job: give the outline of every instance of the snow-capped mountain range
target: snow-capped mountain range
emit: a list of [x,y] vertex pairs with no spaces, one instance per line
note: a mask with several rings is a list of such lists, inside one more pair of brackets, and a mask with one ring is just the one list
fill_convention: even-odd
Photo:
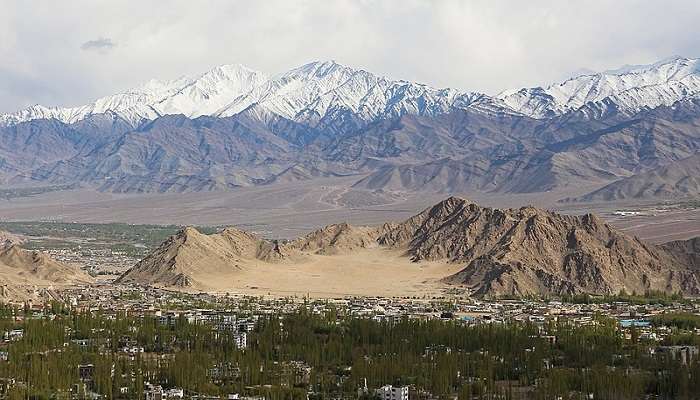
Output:
[[224,65],[213,69],[196,77],[184,77],[174,80],[161,80],[153,79],[139,87],[120,93],[101,98],[92,103],[82,106],[66,108],[36,105],[17,112],[0,116],[0,123],[13,124],[38,119],[56,119],[65,123],[74,123],[94,114],[113,113],[133,123],[137,123],[143,120],[152,120],[162,115],[181,114],[191,117],[214,114],[233,99],[268,81],[266,75],[239,65]]
[[[337,177],[357,177],[352,190],[375,191],[416,191],[532,193],[572,187],[601,187],[639,174],[635,182],[647,179],[647,173],[683,160],[692,160],[700,150],[700,61],[678,57],[646,66],[627,66],[615,71],[581,75],[551,86],[507,91],[495,96],[390,79],[330,61],[310,63],[272,77],[239,65],[220,66],[202,74],[169,81],[154,80],[124,93],[108,96],[84,106],[67,108],[34,106],[16,113],[0,115],[0,184],[4,187],[37,186],[47,188],[82,187],[113,192],[172,192],[234,189],[238,187]],[[658,193],[691,193],[686,184],[684,191],[670,190]]]
[[134,124],[155,119],[164,115],[181,114],[191,118],[202,116],[229,117],[251,108],[257,112],[270,113],[295,121],[313,124],[341,113],[350,113],[364,122],[409,114],[435,116],[455,109],[474,109],[483,111],[525,115],[540,119],[563,114],[591,104],[614,104],[618,112],[629,114],[663,105],[670,105],[679,100],[700,95],[700,60],[675,57],[654,64],[622,68],[618,70],[578,76],[550,86],[509,90],[494,96],[448,88],[437,89],[423,84],[385,78],[360,69],[356,69],[330,61],[313,62],[272,77],[239,65],[223,65],[197,76],[167,81],[153,80],[139,87],[99,99],[87,105],[67,108],[36,105],[17,112],[0,115],[0,125],[10,125],[37,119],[55,119],[65,123],[78,122],[94,114],[113,113]]
[[322,119],[326,114],[343,110],[355,113],[363,119],[370,120],[385,116],[399,116],[404,114],[433,115],[446,112],[452,107],[468,107],[486,96],[476,93],[462,92],[452,89],[435,89],[426,85],[403,81],[392,81],[365,71],[351,68],[332,61],[310,63],[271,78],[240,65],[223,65],[196,77],[185,77],[170,81],[152,80],[144,85],[126,92],[105,97],[87,105],[69,108],[35,106],[13,113],[0,116],[0,123],[11,124],[37,119],[56,119],[66,123],[77,122],[91,115],[112,112],[134,124],[166,115],[180,114],[193,118],[205,115],[220,117],[232,116],[253,106],[258,112],[268,112],[293,120],[308,122]]
[[700,95],[700,59],[689,59],[678,56],[649,65],[629,66],[601,73],[581,75],[547,87],[526,88],[502,92],[497,97],[514,110],[536,118],[544,118],[561,114],[581,108],[588,104],[605,102],[615,104],[619,111],[629,114],[645,109],[651,109],[663,105],[669,106],[679,100]]

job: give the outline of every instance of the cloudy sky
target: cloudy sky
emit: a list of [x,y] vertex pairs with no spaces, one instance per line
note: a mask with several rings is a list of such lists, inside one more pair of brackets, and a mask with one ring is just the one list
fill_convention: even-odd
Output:
[[574,71],[611,69],[622,65],[649,63],[673,55],[700,56],[697,25],[700,20],[700,1],[640,1],[622,0],[596,1],[448,1],[389,0],[241,1],[32,1],[6,0],[0,14],[0,112],[14,111],[32,104],[72,106],[85,103],[96,98],[135,86],[155,77],[165,79],[203,72],[219,64],[240,63],[273,75],[312,60],[329,59],[391,77],[494,94],[506,88],[537,85],[565,78]]

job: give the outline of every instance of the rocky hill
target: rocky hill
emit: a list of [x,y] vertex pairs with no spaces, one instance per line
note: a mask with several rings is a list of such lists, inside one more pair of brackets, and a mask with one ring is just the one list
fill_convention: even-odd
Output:
[[47,254],[37,251],[23,249],[18,244],[12,244],[0,249],[0,283],[2,287],[0,295],[4,300],[19,301],[30,299],[35,295],[36,289],[67,285],[91,283],[93,278],[76,266],[58,262]]
[[[255,265],[275,263],[278,270],[301,268],[306,259],[320,256],[332,264],[334,258],[350,254],[361,255],[372,249],[403,252],[406,268],[430,262],[443,262],[447,265],[460,266],[457,272],[448,273],[446,268],[442,281],[444,285],[457,286],[479,296],[546,294],[554,295],[580,293],[614,294],[622,291],[642,293],[652,290],[700,295],[700,283],[694,258],[678,255],[680,245],[654,246],[615,230],[594,215],[568,216],[530,207],[502,210],[483,207],[461,198],[451,197],[400,223],[387,223],[379,227],[356,227],[346,224],[331,225],[283,244],[261,239],[248,233],[230,228],[214,235],[204,235],[189,227],[172,237],[121,277],[117,281],[161,286],[184,287],[207,290],[218,273],[233,277],[228,289],[236,289],[235,270],[255,271]],[[372,279],[372,271],[367,270],[365,279]],[[324,279],[343,279],[330,276]]]
[[278,246],[273,242],[263,240],[250,233],[233,228],[228,228],[219,233],[206,235],[191,227],[187,227],[170,237],[145,258],[117,279],[116,283],[133,283],[167,287],[191,288],[205,291],[209,285],[198,280],[198,276],[214,277],[240,268],[252,260],[272,262],[283,258]]
[[448,283],[465,285],[475,293],[483,295],[543,293],[554,294],[577,293],[617,293],[621,291],[643,293],[650,290],[697,293],[700,288],[698,278],[693,271],[663,250],[617,231],[593,215],[569,216],[529,207],[504,210],[481,207],[466,200],[452,197],[395,227],[378,240],[388,246],[404,246],[414,261],[444,259],[465,265],[463,270],[445,279]]
[[20,235],[5,231],[0,231],[0,249],[8,247],[14,245],[20,245],[26,242],[26,237]]

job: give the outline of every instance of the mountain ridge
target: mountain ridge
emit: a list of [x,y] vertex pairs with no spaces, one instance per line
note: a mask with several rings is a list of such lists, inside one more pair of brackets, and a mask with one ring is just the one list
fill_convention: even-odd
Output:
[[631,176],[611,183],[601,188],[577,198],[562,200],[566,202],[582,202],[605,201],[636,199],[676,199],[693,198],[700,195],[700,156],[700,152],[688,157]]
[[[456,197],[449,197],[405,221],[372,227],[355,227],[345,223],[330,225],[288,242],[268,241],[235,229],[232,237],[224,231],[211,235],[203,235],[192,228],[186,228],[170,238],[119,278],[116,283],[131,283],[200,290],[229,291],[236,288],[241,274],[253,274],[262,265],[274,263],[277,271],[302,271],[308,263],[321,258],[331,263],[343,255],[387,251],[401,251],[404,269],[430,262],[445,263],[441,284],[479,296],[521,295],[536,294],[557,295],[583,293],[614,294],[623,291],[641,293],[654,290],[700,295],[700,280],[695,265],[686,264],[692,257],[678,255],[665,248],[647,244],[614,229],[594,215],[574,216],[562,215],[528,206],[504,210],[482,207],[468,200]],[[186,252],[187,256],[179,260],[171,255]],[[219,284],[200,284],[200,278]],[[692,247],[673,245],[687,252]],[[448,265],[460,266],[456,271],[448,269]]]
[[239,64],[224,64],[198,75],[165,81],[153,79],[140,86],[107,96],[82,106],[64,108],[35,105],[25,109],[0,115],[0,124],[14,124],[31,120],[54,118],[66,123],[78,122],[90,115],[113,112],[135,124],[164,115],[182,114],[194,118],[204,115],[223,117],[233,116],[252,106],[264,106],[270,111],[289,119],[300,119],[306,122],[324,118],[331,109],[345,108],[366,120],[373,120],[383,115],[394,117],[407,113],[435,115],[451,108],[467,108],[477,104],[488,104],[487,109],[526,115],[536,118],[546,118],[582,108],[587,104],[603,105],[606,98],[610,99],[628,114],[663,105],[670,105],[679,100],[700,95],[700,60],[676,56],[651,64],[625,67],[593,74],[582,74],[549,86],[505,90],[493,96],[450,88],[433,88],[424,84],[402,80],[393,80],[329,60],[311,62],[271,77]]
[[[545,118],[511,109],[505,100],[478,93],[446,89],[382,77],[333,62],[313,62],[270,78],[241,66],[222,66],[191,78],[150,82],[120,98],[107,97],[84,107],[67,109],[62,117],[18,122],[6,115],[0,125],[0,183],[7,186],[79,186],[115,193],[231,190],[239,187],[328,177],[358,175],[355,187],[370,190],[457,192],[533,193],[580,186],[599,187],[679,160],[700,151],[700,99],[685,91],[686,97],[667,105],[675,96],[650,97],[653,107],[628,107],[612,98],[640,81],[649,83],[644,90],[671,82],[695,82],[697,60],[678,58],[651,68],[628,68],[612,80],[624,83],[601,90],[605,75],[585,75],[581,95],[572,107],[556,105]],[[110,106],[123,107],[123,112],[107,110]],[[39,118],[54,115],[38,113]]]

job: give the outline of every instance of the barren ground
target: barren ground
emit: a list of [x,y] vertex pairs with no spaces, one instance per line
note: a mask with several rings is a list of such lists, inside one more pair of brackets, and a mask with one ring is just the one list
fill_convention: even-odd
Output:
[[356,251],[351,254],[327,256],[319,255],[308,256],[304,259],[282,264],[267,263],[260,261],[247,261],[237,269],[229,269],[213,276],[193,276],[197,281],[207,286],[206,291],[217,293],[233,292],[238,294],[284,296],[308,296],[314,298],[322,298],[352,296],[390,296],[429,297],[443,295],[448,286],[439,280],[462,269],[460,265],[441,262],[426,262],[414,263],[399,250],[375,248]]
[[[356,182],[357,176],[244,188],[226,192],[190,193],[180,194],[114,194],[85,190],[49,192],[34,196],[0,201],[0,219],[19,221],[52,220],[56,221],[92,223],[120,222],[142,224],[210,225],[215,226],[234,225],[270,238],[287,238],[299,236],[324,225],[346,221],[358,225],[372,225],[390,221],[402,220],[445,198],[447,193],[411,194],[373,193],[349,188],[350,183]],[[659,202],[637,202],[590,204],[559,204],[556,200],[588,192],[591,187],[583,187],[576,193],[570,191],[515,195],[471,193],[458,194],[490,207],[518,207],[529,204],[565,213],[578,214],[593,211],[615,226],[654,243],[700,235],[700,209],[691,208],[659,210]],[[614,212],[621,209],[643,209],[645,215],[617,217]]]

